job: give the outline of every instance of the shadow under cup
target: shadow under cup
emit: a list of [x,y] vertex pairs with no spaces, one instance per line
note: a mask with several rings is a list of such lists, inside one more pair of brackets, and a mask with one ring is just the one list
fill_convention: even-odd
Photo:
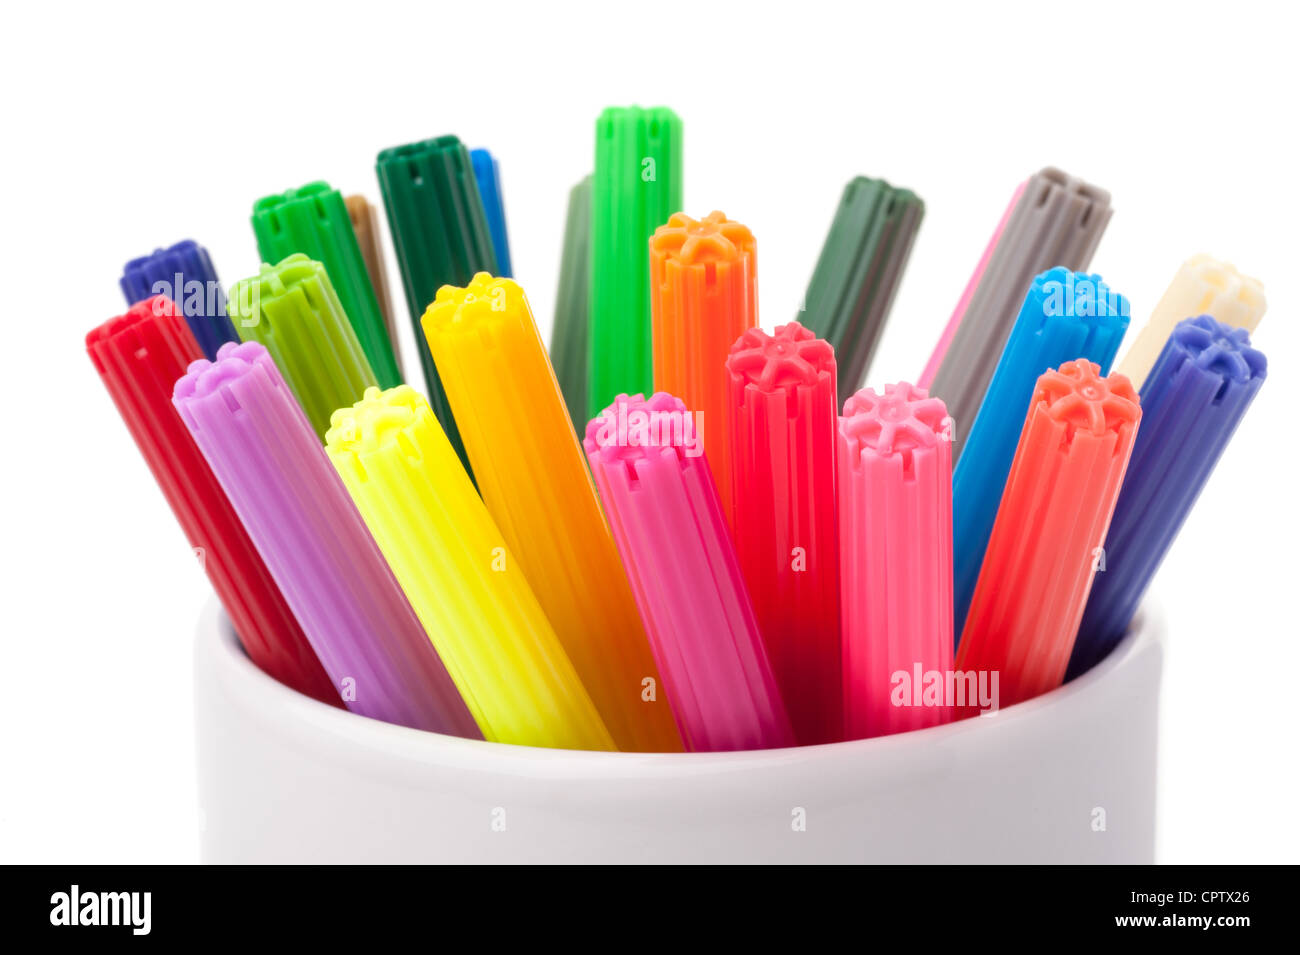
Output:
[[1163,659],[1161,618],[1147,606],[1113,654],[1086,675],[1048,694],[983,717],[894,736],[809,747],[733,753],[647,754],[552,750],[460,739],[382,723],[304,698],[265,675],[246,657],[215,598],[203,612],[195,647],[196,711],[203,861],[213,863],[290,862],[304,863],[743,862],[1152,863],[1154,856],[1158,701]]

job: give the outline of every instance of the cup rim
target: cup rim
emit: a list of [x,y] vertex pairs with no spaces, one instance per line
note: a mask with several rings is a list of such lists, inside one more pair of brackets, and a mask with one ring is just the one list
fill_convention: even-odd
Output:
[[1165,637],[1163,615],[1150,599],[1146,600],[1125,637],[1103,661],[1079,678],[1043,695],[979,717],[881,737],[776,749],[718,752],[672,753],[609,752],[555,749],[462,738],[387,723],[317,701],[280,683],[257,667],[245,653],[223,608],[214,595],[206,604],[199,619],[194,658],[196,684],[206,684],[225,698],[224,702],[260,724],[260,731],[294,739],[295,745],[328,751],[331,760],[350,759],[373,766],[376,760],[409,762],[455,769],[550,776],[567,780],[608,778],[615,766],[619,776],[652,779],[670,768],[678,777],[683,773],[708,774],[775,763],[827,761],[827,766],[846,757],[888,765],[903,755],[913,759],[920,751],[941,752],[987,744],[988,734],[1007,736],[1026,722],[1051,720],[1053,713],[1068,719],[1068,711],[1089,712],[1091,699],[1106,692],[1106,683],[1154,652],[1162,654]]

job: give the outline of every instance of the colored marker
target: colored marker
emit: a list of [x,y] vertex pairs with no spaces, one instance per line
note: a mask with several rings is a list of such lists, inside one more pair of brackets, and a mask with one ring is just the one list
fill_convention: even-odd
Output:
[[[688,751],[720,751],[792,746],[794,738],[741,576],[704,447],[683,401],[659,392],[650,398],[621,396],[586,428],[585,450],[610,521],[680,733]],[[619,422],[644,423],[644,428],[620,429]]]
[[401,376],[357,238],[341,194],[324,182],[314,182],[302,187],[259,199],[253,206],[252,224],[262,262],[277,263],[296,252],[323,265],[343,311],[380,385],[386,389],[401,383]]
[[398,333],[395,323],[395,313],[389,289],[386,260],[383,252],[376,207],[361,195],[346,196],[344,201],[383,321],[386,332],[400,370],[400,356]]
[[257,276],[237,283],[231,290],[230,313],[243,340],[254,341],[266,347],[318,435],[323,438],[334,410],[357,401],[367,388],[378,383],[334,290],[324,265],[296,252],[274,266],[264,264]]
[[738,556],[767,650],[800,744],[831,742],[843,737],[839,599],[839,571],[836,456],[836,364],[831,346],[797,323],[789,323],[770,335],[758,328],[747,331],[734,343],[726,364],[729,379],[733,472],[733,530]]
[[238,341],[238,336],[226,311],[226,300],[207,249],[192,240],[183,240],[168,248],[155,250],[152,254],[133,259],[126,264],[119,283],[129,306],[160,294],[177,303],[204,356],[214,359],[217,349],[227,341]]
[[1022,182],[1016,189],[959,299],[919,379],[919,387],[928,389],[966,312],[975,290],[982,280],[994,251],[1004,233],[1009,220],[1025,189],[1027,182]]
[[568,202],[559,280],[550,347],[550,358],[575,430],[584,427],[587,420],[589,341],[589,250],[592,176],[588,175],[570,190]]
[[1030,286],[957,465],[953,481],[955,625],[959,634],[964,623],[1020,435],[1024,414],[1041,373],[1080,356],[1100,366],[1102,376],[1107,375],[1129,322],[1130,307],[1126,298],[1111,291],[1099,276],[1055,268],[1036,276]]
[[848,740],[882,735],[946,723],[953,713],[944,696],[934,697],[933,686],[941,686],[953,668],[952,563],[952,482],[950,421],[942,401],[907,383],[886,386],[882,395],[868,388],[849,398],[838,423],[839,532],[845,727]]
[[595,167],[592,197],[589,390],[588,417],[594,416],[620,393],[650,393],[653,389],[652,335],[650,306],[649,263],[645,246],[656,229],[682,208],[682,123],[669,108],[606,108],[596,123]]
[[1137,394],[1123,375],[1100,377],[1098,365],[1079,358],[1041,376],[1036,385],[958,649],[957,670],[998,673],[998,707],[1035,697],[1061,685],[1141,417]]
[[497,265],[485,211],[474,179],[470,155],[457,137],[450,135],[384,150],[377,157],[376,168],[431,406],[458,455],[468,469],[468,460],[420,325],[422,316],[442,285],[465,286],[478,271],[496,273]]
[[249,658],[267,674],[291,688],[323,702],[340,705],[339,691],[334,687],[213,472],[173,406],[172,387],[190,364],[203,356],[177,305],[162,295],[133,305],[125,314],[109,320],[86,335],[87,352],[228,615]]
[[692,413],[692,421],[703,442],[719,492],[724,514],[731,514],[731,464],[729,426],[729,401],[725,363],[732,344],[746,330],[758,327],[756,241],[748,228],[716,211],[698,221],[678,212],[656,230],[650,242],[650,277],[653,336],[654,380],[656,389],[681,397]]
[[1075,644],[1067,679],[1080,675],[1106,656],[1125,634],[1142,597],[1268,373],[1265,356],[1250,346],[1249,332],[1204,315],[1178,323],[1141,389],[1144,422],[1138,435],[1093,586]]
[[1175,326],[1185,319],[1195,316],[1208,315],[1227,325],[1246,329],[1249,335],[1254,333],[1267,307],[1263,287],[1259,280],[1243,275],[1232,265],[1205,254],[1198,254],[1185,261],[1127,352],[1118,369],[1141,389],[1152,366],[1166,344]]
[[661,683],[630,587],[524,293],[514,281],[480,274],[465,288],[443,287],[423,318],[424,329],[476,475],[482,498],[505,538],[509,559],[518,562],[620,751],[680,750],[681,743],[666,699],[655,690]]
[[266,348],[255,342],[224,344],[215,363],[197,360],[175,386],[173,404],[226,492],[348,710],[399,725],[476,738],[481,734],[309,424]]
[[335,412],[325,449],[487,741],[575,749],[613,749],[612,740],[515,560],[510,559],[504,540],[423,397],[407,385],[383,392],[372,387],[355,406]]
[[498,274],[504,277],[513,277],[500,174],[499,163],[487,149],[480,148],[469,151],[478,190],[483,205],[496,260]]
[[1108,193],[1056,169],[1046,168],[1030,178],[947,350],[928,391],[944,400],[954,421],[954,459],[959,461],[963,439],[982,401],[1016,317],[1016,304],[1021,302],[1035,275],[1058,265],[1074,271],[1086,270],[1111,214]]
[[858,176],[846,185],[805,295],[799,321],[835,348],[840,403],[852,396],[865,377],[885,324],[924,214],[924,203],[911,190],[896,188],[881,180]]

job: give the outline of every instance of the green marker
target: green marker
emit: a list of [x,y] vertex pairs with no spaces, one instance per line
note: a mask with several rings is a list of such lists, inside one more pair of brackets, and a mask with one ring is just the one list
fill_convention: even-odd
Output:
[[569,196],[550,352],[552,364],[572,422],[578,435],[584,434],[587,422],[589,291],[589,259],[592,177],[588,175],[570,190]]
[[468,472],[470,466],[421,325],[421,318],[442,285],[468,286],[476,272],[484,271],[496,276],[497,267],[487,222],[468,151],[457,137],[450,135],[384,150],[377,158],[376,169],[427,387],[430,405]]
[[910,190],[895,188],[882,180],[857,177],[846,185],[796,320],[832,345],[836,354],[838,389],[837,403],[841,405],[861,386],[878,343],[924,213],[924,203]]
[[310,260],[305,254],[294,253],[275,266],[264,264],[258,276],[238,282],[232,289],[226,309],[242,341],[255,341],[264,345],[322,441],[334,411],[354,404],[362,397],[366,388],[377,385],[376,378],[322,263]]
[[592,197],[589,379],[587,417],[594,417],[620,393],[653,393],[653,382],[649,280],[649,241],[655,229],[682,208],[682,122],[669,108],[606,108],[596,123],[596,153]]
[[402,383],[402,377],[347,209],[341,194],[324,182],[314,182],[302,187],[260,199],[254,204],[252,222],[260,256],[264,262],[278,262],[296,252],[323,264],[348,320],[382,388],[386,389]]

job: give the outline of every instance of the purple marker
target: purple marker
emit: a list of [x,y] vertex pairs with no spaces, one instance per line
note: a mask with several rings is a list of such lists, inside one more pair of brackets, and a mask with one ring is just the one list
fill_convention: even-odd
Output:
[[215,362],[195,360],[174,388],[173,403],[225,491],[349,711],[397,724],[465,737],[481,738],[481,734],[309,423],[265,348],[255,342],[223,344]]
[[1141,387],[1142,422],[1104,544],[1104,563],[1098,567],[1075,641],[1066,679],[1071,681],[1104,659],[1124,636],[1146,590],[1267,375],[1267,358],[1251,346],[1248,332],[1203,315],[1178,322]]

